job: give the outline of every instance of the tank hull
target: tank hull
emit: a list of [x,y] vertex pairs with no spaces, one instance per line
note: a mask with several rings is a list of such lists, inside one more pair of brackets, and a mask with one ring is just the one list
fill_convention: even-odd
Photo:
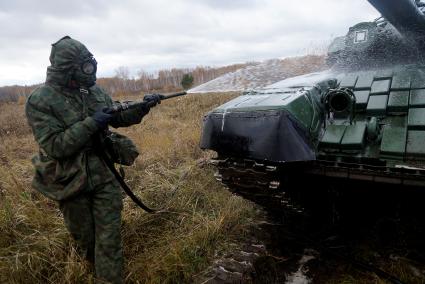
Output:
[[[300,214],[317,214],[318,207],[312,210],[316,201],[330,206],[325,210],[323,206],[327,220],[332,220],[349,206],[335,203],[338,198],[332,195],[341,196],[342,190],[336,184],[359,184],[359,189],[353,188],[344,192],[345,201],[353,200],[364,193],[364,185],[371,192],[378,188],[391,188],[392,193],[381,199],[392,205],[391,209],[399,208],[396,196],[414,200],[424,193],[425,179],[425,147],[421,138],[425,136],[425,66],[407,65],[391,69],[382,69],[350,72],[330,70],[289,79],[241,96],[210,112],[205,118],[201,144],[201,148],[217,151],[217,157],[213,162],[218,168],[217,179],[234,192],[271,210],[282,210]],[[354,92],[356,107],[352,123],[348,116],[340,115],[329,116],[324,105],[323,98],[326,91],[333,88],[348,88]],[[302,190],[300,184],[315,180],[307,185],[316,190]],[[383,97],[385,102],[377,106],[373,101]],[[383,191],[378,189],[378,196],[369,200],[376,200]],[[394,104],[393,96],[400,99]]]

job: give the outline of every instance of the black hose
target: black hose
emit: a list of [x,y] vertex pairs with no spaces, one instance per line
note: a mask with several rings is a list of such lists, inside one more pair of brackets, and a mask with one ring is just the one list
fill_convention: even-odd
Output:
[[143,203],[132,191],[125,182],[123,178],[116,169],[113,162],[109,159],[105,153],[101,154],[103,155],[100,155],[101,159],[102,159],[113,174],[119,183],[126,194],[130,197],[133,202],[145,211],[149,213],[154,213],[157,211],[155,210],[150,208]]

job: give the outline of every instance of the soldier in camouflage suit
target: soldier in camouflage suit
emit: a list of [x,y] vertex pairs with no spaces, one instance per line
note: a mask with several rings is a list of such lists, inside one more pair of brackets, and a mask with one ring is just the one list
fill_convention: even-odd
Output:
[[76,241],[84,257],[94,264],[96,279],[113,283],[121,283],[123,259],[120,228],[121,224],[122,194],[119,186],[114,177],[96,151],[95,139],[108,124],[114,127],[121,127],[139,123],[149,109],[128,110],[115,117],[102,111],[106,107],[112,106],[113,102],[108,94],[95,85],[97,64],[93,56],[83,44],[67,36],[52,45],[50,59],[51,65],[47,69],[46,83],[32,92],[26,104],[26,115],[40,149],[39,154],[34,157],[35,175],[33,182],[33,187],[48,197],[59,202],[66,226]]

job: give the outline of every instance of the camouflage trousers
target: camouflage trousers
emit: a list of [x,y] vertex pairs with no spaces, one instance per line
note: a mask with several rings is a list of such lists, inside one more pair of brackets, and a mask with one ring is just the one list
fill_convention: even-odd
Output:
[[121,228],[122,194],[119,185],[111,182],[105,184],[96,186],[87,190],[83,193],[71,199],[60,202],[60,208],[63,214],[66,226],[69,231],[78,244],[81,255],[94,264],[96,279],[103,283],[122,283],[123,255],[122,251]]

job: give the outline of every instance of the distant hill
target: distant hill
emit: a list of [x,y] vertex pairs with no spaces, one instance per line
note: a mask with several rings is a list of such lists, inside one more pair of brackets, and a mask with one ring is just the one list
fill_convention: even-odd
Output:
[[189,91],[199,93],[216,92],[228,92],[243,91],[263,87],[282,80],[286,78],[326,69],[325,56],[309,55],[310,56],[297,57],[282,59],[275,59],[253,64],[232,72],[223,75],[215,79],[198,86]]

